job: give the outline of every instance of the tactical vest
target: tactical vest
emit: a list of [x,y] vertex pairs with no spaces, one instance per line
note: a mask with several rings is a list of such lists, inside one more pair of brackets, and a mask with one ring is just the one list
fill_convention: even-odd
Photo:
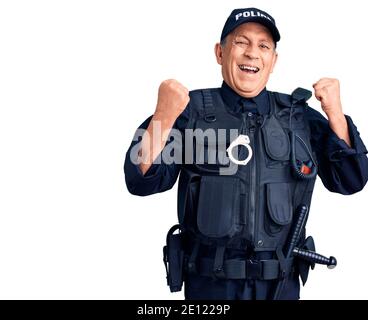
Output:
[[[215,263],[222,265],[225,251],[231,248],[241,249],[250,246],[253,251],[274,251],[283,246],[287,238],[295,209],[300,203],[310,205],[317,169],[316,158],[312,152],[309,127],[304,115],[310,92],[299,88],[291,95],[269,92],[270,110],[268,114],[262,116],[248,112],[244,113],[235,113],[224,102],[218,89],[195,90],[190,93],[191,115],[187,128],[201,132],[212,129],[219,133],[215,139],[198,139],[196,134],[192,137],[185,136],[185,145],[193,144],[192,163],[184,163],[179,177],[178,196],[178,217],[180,228],[187,236],[186,255],[189,261],[189,269],[195,266],[199,245],[206,245],[214,248]],[[236,165],[236,171],[227,151],[234,139],[230,132],[249,137],[249,146],[232,149],[233,157],[242,160],[251,155],[247,165]]]

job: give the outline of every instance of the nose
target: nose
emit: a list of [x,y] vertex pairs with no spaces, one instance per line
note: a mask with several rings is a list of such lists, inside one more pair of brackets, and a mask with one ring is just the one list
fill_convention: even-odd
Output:
[[244,55],[248,58],[252,60],[257,59],[259,59],[259,55],[258,54],[257,49],[255,49],[253,45],[249,45],[251,46],[248,46],[244,52]]

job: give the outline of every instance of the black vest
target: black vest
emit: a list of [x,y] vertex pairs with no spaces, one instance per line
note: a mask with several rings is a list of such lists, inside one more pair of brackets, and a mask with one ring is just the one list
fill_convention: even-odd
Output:
[[[242,248],[245,240],[255,251],[274,251],[285,243],[291,224],[295,208],[302,203],[310,205],[317,167],[310,143],[310,133],[308,123],[304,117],[306,101],[311,95],[306,90],[298,89],[291,95],[269,92],[270,113],[262,116],[250,113],[234,113],[224,102],[218,89],[193,90],[190,94],[192,110],[187,129],[201,129],[198,134],[204,133],[213,138],[201,139],[197,134],[185,135],[185,145],[193,144],[193,154],[185,157],[179,180],[178,195],[178,222],[191,238],[208,245]],[[230,161],[226,150],[238,135],[244,135],[249,137],[252,156],[246,165],[235,165]],[[233,149],[233,157],[242,160],[249,155],[249,148],[243,147]],[[215,140],[213,133],[206,129],[215,129]]]

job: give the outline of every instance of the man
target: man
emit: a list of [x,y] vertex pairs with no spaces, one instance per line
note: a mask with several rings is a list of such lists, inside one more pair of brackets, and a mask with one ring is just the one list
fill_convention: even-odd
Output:
[[[235,9],[225,23],[220,42],[215,47],[216,58],[222,69],[223,83],[221,88],[189,91],[176,80],[166,80],[160,85],[156,110],[139,128],[146,129],[140,142],[134,140],[127,153],[124,167],[127,187],[132,194],[143,196],[171,189],[180,173],[178,192],[178,212],[181,234],[174,235],[175,227],[169,232],[165,256],[169,263],[168,280],[172,291],[180,290],[182,277],[184,278],[186,299],[271,299],[277,283],[283,279],[287,280],[278,299],[299,299],[299,275],[305,284],[310,266],[300,258],[285,259],[283,249],[287,241],[296,210],[302,205],[309,207],[317,172],[327,190],[347,195],[362,190],[368,178],[367,151],[350,117],[344,115],[341,104],[338,79],[322,78],[313,85],[315,97],[319,100],[328,120],[305,103],[309,96],[308,91],[300,89],[289,95],[266,91],[266,84],[277,61],[276,43],[281,39],[274,19],[267,13],[255,8]],[[181,161],[161,162],[154,161],[168,156],[169,134],[176,130],[183,139]],[[311,237],[305,239],[305,229],[298,243],[299,248],[315,249]],[[160,134],[155,133],[155,123],[161,127]],[[197,132],[202,132],[206,139],[201,139]],[[210,129],[217,134],[210,136]]]

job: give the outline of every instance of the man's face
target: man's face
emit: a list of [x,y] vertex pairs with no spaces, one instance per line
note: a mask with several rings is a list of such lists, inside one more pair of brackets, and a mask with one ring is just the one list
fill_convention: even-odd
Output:
[[256,96],[263,90],[272,72],[277,59],[277,54],[275,50],[275,45],[271,34],[267,28],[262,25],[257,23],[249,22],[241,25],[226,37],[224,46],[216,43],[215,50],[217,61],[222,67],[222,75],[225,82],[236,92],[240,95],[246,97],[252,97]]

